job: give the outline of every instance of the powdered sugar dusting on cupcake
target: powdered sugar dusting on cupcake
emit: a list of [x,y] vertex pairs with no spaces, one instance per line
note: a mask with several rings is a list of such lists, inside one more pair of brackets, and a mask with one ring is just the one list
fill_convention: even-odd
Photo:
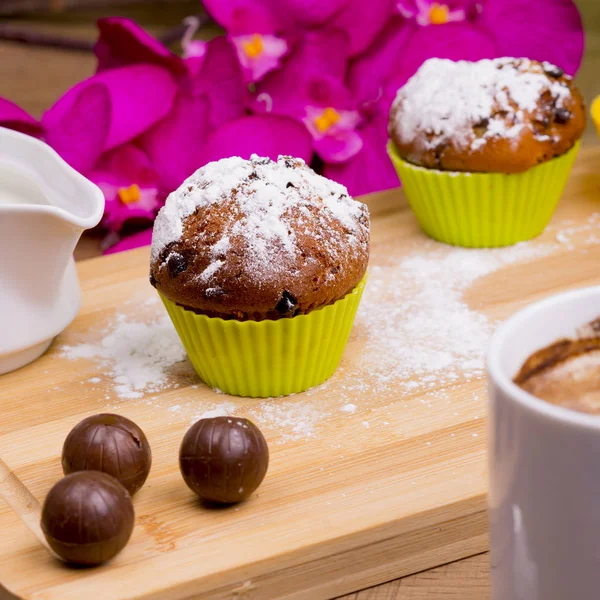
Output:
[[540,111],[540,98],[544,95],[550,95],[548,104],[555,110],[562,107],[564,102],[571,97],[571,90],[565,82],[556,78],[563,72],[549,63],[538,63],[525,59],[500,58],[475,62],[429,59],[397,94],[393,107],[396,117],[390,125],[402,143],[410,144],[422,137],[426,148],[430,149],[451,142],[461,150],[476,150],[494,138],[512,139],[517,140],[525,128],[532,128],[531,119],[526,117]]
[[[236,156],[207,164],[185,181],[181,187],[170,195],[155,221],[152,249],[152,260],[157,260],[164,249],[182,238],[185,219],[202,208],[231,199],[231,213],[223,237],[212,246],[211,253],[214,260],[199,276],[205,282],[226,262],[231,238],[243,237],[248,267],[259,272],[273,268],[283,253],[294,256],[298,251],[295,229],[302,220],[333,218],[340,222],[348,233],[347,243],[353,244],[353,239],[364,238],[369,226],[364,217],[366,207],[350,198],[345,187],[316,174],[300,159],[280,156],[277,162],[254,155],[249,162]],[[322,212],[321,216],[313,210],[316,204]]]

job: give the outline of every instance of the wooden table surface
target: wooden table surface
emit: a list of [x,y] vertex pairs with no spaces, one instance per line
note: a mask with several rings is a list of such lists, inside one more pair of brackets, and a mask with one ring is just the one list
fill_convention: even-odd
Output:
[[[91,54],[0,42],[0,95],[15,102],[33,114],[38,116],[72,85],[92,73],[94,68],[94,59]],[[490,596],[488,554],[483,554],[346,596],[342,600],[487,600]],[[183,17],[197,11],[198,1],[186,1],[176,5],[169,4],[169,11],[160,6],[98,11],[84,11],[62,15],[13,19],[3,21],[18,26],[26,25],[35,30],[80,36],[84,39],[94,39],[94,19],[101,15],[119,14],[134,17],[155,33],[180,22]],[[586,55],[577,80],[588,102],[596,95],[600,95],[600,2],[596,0],[576,0],[583,14],[587,34]],[[86,239],[78,249],[77,256],[81,259],[97,254],[99,250],[98,239]],[[598,140],[589,126],[583,144],[595,144]],[[11,598],[0,587],[0,600]]]

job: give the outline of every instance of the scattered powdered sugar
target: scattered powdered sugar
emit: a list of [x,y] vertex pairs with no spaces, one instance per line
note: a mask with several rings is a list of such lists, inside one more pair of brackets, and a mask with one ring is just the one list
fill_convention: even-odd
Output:
[[[561,73],[560,69],[545,62],[540,66],[526,59],[503,58],[473,62],[432,58],[426,61],[412,78],[398,91],[392,110],[397,117],[390,127],[403,143],[410,144],[422,138],[426,149],[436,148],[442,144],[453,143],[458,148],[475,150],[493,138],[517,139],[525,127],[533,128],[526,115],[539,111],[539,102],[543,93],[549,93],[552,99],[551,106],[560,108],[571,95],[570,87],[547,73]],[[472,128],[483,124],[486,128],[481,137],[476,136]]]
[[227,401],[219,405],[216,405],[212,408],[205,411],[192,417],[192,423],[196,422],[197,420],[217,417],[230,416],[234,414],[237,408],[237,406],[232,401]]
[[[577,224],[570,222],[565,222],[561,228],[556,232],[555,237],[556,241],[565,246],[569,250],[573,250],[577,244],[588,246],[600,244],[600,240],[597,233],[600,228],[600,212],[596,212],[589,216],[585,222]],[[550,226],[548,230],[552,231],[554,227]]]
[[309,438],[315,436],[318,425],[329,415],[329,411],[318,404],[310,401],[306,402],[300,398],[290,399],[272,399],[258,400],[245,407],[230,400],[217,404],[205,405],[203,412],[193,412],[190,417],[190,423],[194,423],[200,419],[224,416],[241,416],[248,417],[257,424],[260,428],[271,431],[276,437],[278,444]]
[[[429,251],[410,254],[385,266],[371,266],[369,274],[369,281],[358,313],[356,327],[365,341],[358,370],[345,378],[350,382],[359,381],[359,389],[366,380],[372,391],[381,392],[393,386],[414,393],[438,386],[482,376],[484,367],[484,353],[493,326],[486,316],[468,306],[462,294],[475,280],[516,262],[524,262],[549,253],[552,249],[551,245],[519,244],[510,248],[494,250],[472,250],[432,245]],[[353,392],[352,384],[345,384],[346,391]]]
[[130,399],[140,398],[146,394],[160,391],[169,385],[168,372],[173,365],[184,360],[186,356],[184,349],[167,315],[163,315],[150,320],[141,321],[133,320],[126,314],[118,313],[102,333],[103,337],[95,343],[84,343],[71,346],[63,346],[60,351],[62,355],[69,359],[93,359],[103,375],[111,378],[115,392],[119,398]]
[[344,412],[352,414],[356,412],[357,408],[356,404],[350,403],[346,403],[348,404],[343,405],[340,410]]
[[278,443],[313,437],[320,422],[330,414],[328,410],[317,403],[280,399],[270,399],[260,403],[249,410],[252,419],[261,427],[269,428],[279,433]]

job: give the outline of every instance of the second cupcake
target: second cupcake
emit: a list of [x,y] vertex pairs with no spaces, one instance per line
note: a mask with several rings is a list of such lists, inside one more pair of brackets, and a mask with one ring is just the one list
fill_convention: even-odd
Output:
[[540,234],[548,224],[565,185],[579,146],[579,140],[585,127],[585,111],[581,95],[568,76],[557,66],[525,59],[504,58],[474,62],[429,59],[398,93],[392,107],[389,124],[390,139],[388,150],[403,184],[406,195],[423,230],[434,239],[451,244],[472,247],[503,246],[530,239]]
[[296,393],[321,383],[333,374],[342,356],[362,293],[369,254],[369,214],[366,206],[350,198],[345,188],[314,173],[302,160],[281,156],[277,162],[255,156],[248,161],[235,157],[208,164],[195,173],[170,195],[155,222],[152,242],[150,280],[158,290],[198,374],[210,386],[235,395],[266,397]]

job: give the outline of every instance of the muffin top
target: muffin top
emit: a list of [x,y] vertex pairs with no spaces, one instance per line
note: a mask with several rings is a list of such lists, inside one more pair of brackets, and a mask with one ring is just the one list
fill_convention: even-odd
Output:
[[366,206],[353,200],[344,187],[317,174],[300,159],[280,155],[277,162],[254,155],[249,161],[234,157],[207,164],[184,182],[180,188],[171,194],[156,218],[153,232],[150,275],[151,282],[164,296],[185,307],[206,315],[243,320],[276,319],[309,312],[342,298],[358,284],[365,274],[369,253],[369,214]]
[[427,60],[412,78],[398,92],[391,109],[389,124],[389,134],[399,154],[404,160],[423,167],[443,170],[505,173],[520,172],[567,152],[581,136],[585,127],[585,108],[581,94],[563,70],[556,66],[527,59],[502,58],[475,62],[434,59]]

